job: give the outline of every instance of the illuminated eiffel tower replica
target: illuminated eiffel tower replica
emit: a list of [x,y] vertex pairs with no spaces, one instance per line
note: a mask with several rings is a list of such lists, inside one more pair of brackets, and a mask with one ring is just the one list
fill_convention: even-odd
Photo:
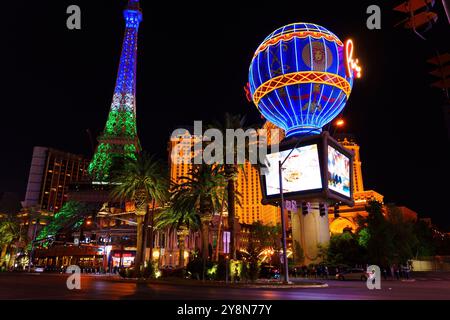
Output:
[[129,0],[128,4],[124,12],[124,17],[126,25],[122,47],[120,61],[113,98],[105,128],[103,132],[98,138],[98,145],[96,151],[88,169],[90,175],[92,179],[93,184],[108,184],[111,179],[111,172],[122,165],[124,160],[128,158],[134,158],[141,148],[137,133],[136,120],[136,71],[137,53],[138,33],[139,25],[142,20],[142,13],[139,4],[139,0]]

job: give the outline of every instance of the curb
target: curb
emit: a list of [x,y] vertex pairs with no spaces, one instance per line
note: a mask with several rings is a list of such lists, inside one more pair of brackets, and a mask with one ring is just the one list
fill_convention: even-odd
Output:
[[185,286],[200,287],[216,287],[239,288],[256,289],[260,288],[267,289],[290,289],[313,288],[325,288],[330,286],[326,283],[302,284],[293,284],[287,285],[279,284],[253,284],[249,283],[237,284],[226,284],[223,282],[207,282],[203,283],[199,282],[185,282],[149,280],[142,280],[135,278],[126,279],[119,278],[101,279],[105,281],[120,282],[130,283],[153,284],[160,284]]

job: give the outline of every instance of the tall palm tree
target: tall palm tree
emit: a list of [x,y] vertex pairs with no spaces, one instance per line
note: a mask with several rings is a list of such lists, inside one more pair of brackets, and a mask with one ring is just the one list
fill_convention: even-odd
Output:
[[[239,170],[244,170],[244,165],[237,162],[238,155],[239,153],[244,155],[246,160],[249,159],[251,148],[249,149],[250,141],[246,140],[243,146],[245,150],[239,150],[238,144],[233,144],[233,150],[228,150],[227,148],[228,142],[223,144],[224,148],[223,153],[225,155],[230,152],[233,156],[233,163],[227,163],[227,161],[220,165],[223,169],[224,174],[227,181],[227,199],[228,221],[228,226],[230,230],[230,253],[232,258],[236,260],[236,227],[235,223],[236,215],[236,207],[235,209],[237,191],[235,182],[237,178]],[[222,121],[215,121],[209,127],[219,129],[225,138],[227,129],[237,130],[241,129],[244,131],[249,128],[245,126],[246,118],[239,115],[235,115],[226,113]]]
[[226,185],[226,179],[220,167],[204,164],[194,165],[186,177],[180,177],[181,182],[174,187],[172,195],[172,207],[175,212],[196,213],[198,217],[196,221],[200,221],[200,227],[202,238],[202,256],[204,262],[208,259],[209,231],[209,225],[211,221],[213,213],[219,210],[221,206],[221,202],[223,195],[223,191]]
[[[134,201],[137,224],[137,248],[135,261],[136,269],[140,270],[142,266],[145,255],[145,236],[148,226],[149,204],[153,202],[152,216],[154,212],[155,203],[162,204],[167,200],[167,176],[164,172],[162,164],[153,157],[145,153],[137,154],[136,159],[127,159],[124,164],[123,169],[116,173],[114,180],[116,186],[112,189],[111,194],[112,198],[121,201]],[[153,243],[151,240],[150,247],[152,252],[153,247]],[[150,232],[153,231],[154,226],[152,224]],[[150,251],[150,259],[152,254]]]
[[[26,237],[24,228],[21,228],[19,219],[10,214],[0,222],[0,243],[1,249],[0,262],[6,265],[6,267],[10,267],[13,265],[16,255],[16,249],[15,243],[22,240]],[[8,262],[4,261],[7,251],[11,254]]]
[[179,253],[179,258],[178,265],[182,268],[184,265],[185,238],[188,235],[190,230],[195,231],[199,230],[201,222],[200,217],[196,211],[191,210],[187,211],[179,210],[176,204],[178,193],[174,193],[171,199],[168,207],[167,207],[157,216],[155,225],[157,229],[173,228],[177,233]]

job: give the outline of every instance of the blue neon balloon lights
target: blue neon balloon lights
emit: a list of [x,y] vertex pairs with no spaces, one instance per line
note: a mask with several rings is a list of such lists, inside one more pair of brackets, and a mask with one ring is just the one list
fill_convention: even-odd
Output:
[[261,44],[256,51],[250,65],[249,72],[249,82],[252,99],[258,109],[266,119],[285,130],[287,137],[296,135],[320,133],[323,127],[339,114],[345,106],[352,88],[356,65],[353,60],[348,61],[348,50],[338,37],[323,27],[309,23],[295,23],[278,29],[271,33]]

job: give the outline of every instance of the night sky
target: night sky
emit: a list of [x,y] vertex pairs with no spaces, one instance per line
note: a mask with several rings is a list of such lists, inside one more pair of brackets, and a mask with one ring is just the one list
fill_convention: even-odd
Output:
[[[243,87],[247,80],[249,63],[256,48],[269,33],[281,26],[294,22],[314,22],[327,28],[344,40],[352,36],[356,46],[356,54],[364,68],[363,78],[356,82],[344,112],[347,123],[345,131],[354,134],[360,144],[365,188],[376,190],[385,196],[385,201],[408,206],[424,217],[429,216],[446,231],[450,228],[448,200],[449,192],[449,143],[442,110],[443,97],[440,91],[429,87],[434,78],[427,73],[433,68],[425,61],[434,54],[434,45],[444,52],[449,50],[450,29],[438,1],[435,10],[441,15],[438,24],[425,35],[429,38],[425,42],[408,30],[392,27],[404,17],[384,5],[385,1],[274,1],[264,4],[260,1],[244,6],[222,1],[213,1],[206,5],[188,0],[181,6],[169,0],[156,5],[154,1],[142,0],[141,4],[145,18],[140,28],[138,60],[137,111],[139,136],[144,149],[166,161],[167,141],[173,129],[181,125],[192,125],[194,120],[208,121],[220,117],[226,112],[246,114],[250,122],[262,121],[256,108],[246,100]],[[92,150],[87,130],[91,131],[94,138],[103,130],[113,93],[124,27],[122,16],[125,0],[9,1],[2,3],[2,20],[6,23],[2,30],[2,77],[1,124],[0,191],[14,191],[24,196],[33,146],[41,145],[92,156]],[[369,4],[379,4],[382,8],[382,30],[366,29],[366,9]],[[66,29],[66,7],[72,4],[80,5],[82,12],[82,30]]]

